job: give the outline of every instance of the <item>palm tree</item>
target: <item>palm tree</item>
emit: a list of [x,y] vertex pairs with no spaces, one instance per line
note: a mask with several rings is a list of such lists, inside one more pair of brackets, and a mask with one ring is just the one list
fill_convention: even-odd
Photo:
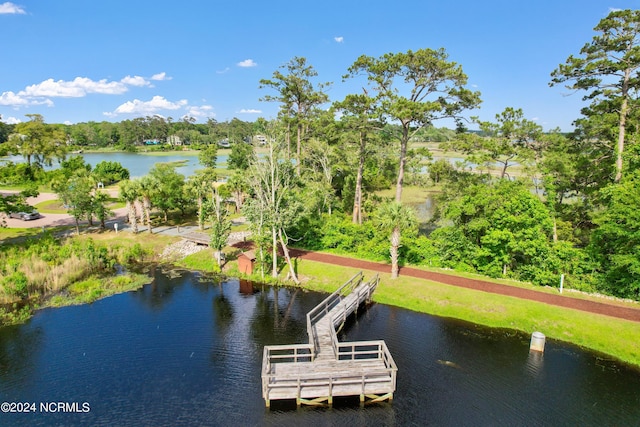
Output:
[[126,202],[127,211],[130,224],[134,233],[138,232],[136,204],[140,197],[140,183],[136,180],[125,180],[120,182],[120,198]]
[[198,209],[198,224],[200,230],[204,230],[204,225],[206,217],[205,210],[205,206],[204,202],[208,195],[212,187],[212,183],[209,177],[204,173],[197,171],[195,175],[190,176],[187,181],[186,189],[189,194],[196,197]]
[[397,278],[399,269],[398,264],[398,249],[400,245],[402,231],[415,227],[417,220],[414,211],[410,208],[398,202],[394,201],[381,205],[376,212],[374,220],[378,229],[391,233],[390,238],[390,253],[392,265],[391,274],[391,278]]
[[142,204],[144,217],[148,228],[148,232],[152,234],[152,226],[150,217],[151,205],[151,199],[157,187],[157,183],[155,179],[148,175],[146,175],[139,179],[139,186],[140,196],[142,200]]

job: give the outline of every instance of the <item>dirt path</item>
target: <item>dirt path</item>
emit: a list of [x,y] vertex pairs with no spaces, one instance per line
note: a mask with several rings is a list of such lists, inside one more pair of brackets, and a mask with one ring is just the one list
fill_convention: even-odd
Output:
[[[637,309],[600,302],[541,292],[479,280],[460,277],[434,272],[430,272],[404,266],[400,271],[401,275],[439,282],[449,285],[535,301],[558,306],[618,318],[636,322],[640,322],[640,307]],[[330,254],[298,250],[292,250],[290,255],[303,259],[354,268],[386,273],[390,272],[390,266],[386,264],[353,259]]]

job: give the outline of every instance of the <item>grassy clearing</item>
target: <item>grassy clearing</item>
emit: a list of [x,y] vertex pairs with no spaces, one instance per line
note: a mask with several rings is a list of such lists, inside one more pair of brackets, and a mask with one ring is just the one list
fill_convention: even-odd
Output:
[[41,228],[0,228],[0,245],[8,241],[15,239],[34,237],[41,234]]
[[[572,343],[613,357],[640,367],[640,348],[636,345],[640,340],[640,328],[637,323],[548,305],[531,301],[449,286],[439,283],[402,276],[392,281],[389,274],[382,274],[380,285],[373,298],[377,302],[439,316],[459,319],[491,327],[514,329],[528,333],[539,331],[545,334],[548,338]],[[306,288],[327,292],[334,290],[360,270],[304,260],[299,262],[299,270],[304,277]],[[371,277],[376,273],[366,270],[365,277]]]
[[[429,196],[433,196],[433,194],[437,192],[434,188],[428,188],[417,186],[403,186],[402,201],[403,204],[415,204],[424,203]],[[394,199],[396,190],[394,186],[393,188],[378,191],[374,194],[384,198],[389,198]]]
[[205,249],[193,254],[189,255],[181,260],[178,260],[175,264],[181,267],[202,271],[215,273],[220,271],[214,258],[212,249]]
[[[57,199],[40,202],[33,207],[41,213],[48,214],[65,214],[69,212],[64,206],[63,202]],[[107,203],[108,208],[113,210],[125,207],[125,203],[116,198],[110,198],[108,205]]]

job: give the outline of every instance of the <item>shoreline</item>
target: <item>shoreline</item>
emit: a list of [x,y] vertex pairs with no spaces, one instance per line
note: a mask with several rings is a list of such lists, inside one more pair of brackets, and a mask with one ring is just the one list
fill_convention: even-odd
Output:
[[[569,343],[599,353],[633,366],[640,369],[640,353],[628,344],[640,341],[640,325],[635,321],[618,319],[600,314],[551,305],[528,299],[519,299],[512,296],[452,286],[444,283],[403,274],[397,279],[391,279],[388,273],[358,265],[363,261],[353,258],[341,257],[347,265],[328,264],[302,256],[298,258],[299,273],[304,280],[301,288],[315,291],[332,292],[357,271],[365,270],[367,276],[379,273],[382,279],[381,285],[374,295],[374,301],[430,315],[457,319],[488,327],[515,330],[530,334],[537,330],[544,333],[547,338]],[[107,232],[83,234],[82,236],[99,239],[107,244],[126,235],[131,244],[142,241],[153,248],[154,258],[158,258],[165,248],[176,241],[177,236],[158,234],[135,236],[127,232],[123,235]],[[239,274],[236,261],[230,259],[223,271],[224,276],[245,278],[258,282],[262,281],[257,276],[249,277]],[[177,268],[209,272],[206,267],[202,269],[187,266],[178,262],[171,262]],[[609,301],[608,305],[616,307],[632,307],[636,310],[636,304]],[[266,276],[263,282],[274,284],[273,280]],[[461,278],[449,272],[442,272],[450,277]],[[280,278],[279,285],[290,286]],[[379,264],[386,270],[390,266]],[[124,289],[111,294],[123,292],[130,289]],[[608,303],[597,298],[602,305]],[[516,289],[516,286],[500,285]],[[563,298],[581,300],[569,296]],[[190,259],[190,254],[181,261]],[[331,254],[317,253],[325,256]],[[200,253],[200,257],[208,255]]]

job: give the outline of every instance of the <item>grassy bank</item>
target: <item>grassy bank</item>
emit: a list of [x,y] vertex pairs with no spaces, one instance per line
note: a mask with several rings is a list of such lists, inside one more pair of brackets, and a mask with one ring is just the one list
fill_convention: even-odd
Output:
[[[608,355],[633,365],[640,366],[640,348],[636,345],[640,340],[640,325],[634,322],[563,308],[526,300],[455,287],[435,282],[402,276],[392,281],[389,274],[382,274],[380,284],[373,297],[376,302],[443,317],[455,318],[490,327],[514,329],[528,333],[539,331],[545,334],[547,338],[572,343],[585,348]],[[359,270],[310,261],[302,260],[299,264],[299,270],[304,276],[306,288],[319,291],[332,292]],[[366,270],[365,277],[371,277],[376,273]]]
[[[389,274],[382,274],[380,284],[374,296],[376,302],[438,316],[459,319],[490,327],[514,329],[530,334],[535,331],[543,332],[548,338],[571,343],[612,357],[640,367],[640,348],[636,345],[640,340],[640,325],[632,322],[505,296],[455,287],[431,281],[402,276],[392,281]],[[55,306],[85,303],[116,293],[138,288],[148,281],[146,276],[85,277],[67,286],[63,290],[44,299],[43,306]],[[334,290],[360,270],[299,259],[298,271],[306,289],[329,292]],[[91,239],[98,244],[105,244],[112,248],[118,247],[125,251],[139,243],[151,257],[161,253],[166,245],[175,242],[179,238],[153,234],[110,233],[106,232],[81,236],[77,239]],[[207,271],[216,271],[211,250],[207,249],[187,257],[176,263],[185,268]],[[231,276],[237,276],[237,263],[231,259],[225,267],[225,273]],[[371,271],[364,271],[367,278],[376,274]],[[557,292],[552,289],[546,289],[547,292]],[[525,284],[514,284],[518,286],[529,286]],[[16,237],[14,230],[11,237]]]
[[[389,274],[381,274],[381,282],[374,295],[374,301],[423,313],[462,320],[490,327],[513,329],[529,334],[535,331],[543,332],[547,338],[575,344],[636,366],[640,366],[640,348],[636,345],[640,340],[640,325],[635,322],[553,306],[537,302],[446,285],[441,283],[404,276],[392,280]],[[306,260],[298,260],[298,271],[305,289],[331,293],[360,270]],[[182,266],[209,271],[212,264],[210,251],[203,251],[182,261]],[[237,264],[231,260],[224,269],[231,276],[237,275]],[[530,284],[516,283],[508,285],[532,288]],[[630,302],[607,302],[630,307]],[[558,292],[552,288],[535,288],[547,292]],[[594,300],[599,298],[591,296],[578,295],[578,297]],[[377,273],[364,271],[366,279]],[[495,281],[504,284],[508,281]]]

